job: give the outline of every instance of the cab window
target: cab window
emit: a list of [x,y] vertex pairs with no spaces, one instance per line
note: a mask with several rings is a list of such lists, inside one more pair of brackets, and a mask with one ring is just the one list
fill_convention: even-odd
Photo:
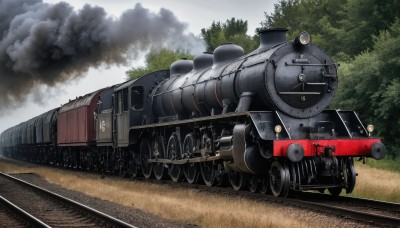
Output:
[[133,110],[141,110],[143,107],[143,87],[141,86],[135,86],[131,88],[131,101]]
[[123,111],[129,111],[128,98],[128,90],[127,88],[123,90],[122,93],[122,105]]
[[122,94],[120,90],[118,93],[117,91],[117,96],[115,108],[116,108],[115,112],[116,114],[120,114],[122,111]]

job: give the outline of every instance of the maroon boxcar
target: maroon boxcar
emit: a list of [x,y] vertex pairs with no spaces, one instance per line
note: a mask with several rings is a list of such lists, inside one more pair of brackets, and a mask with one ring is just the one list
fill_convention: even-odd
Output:
[[59,111],[58,115],[57,128],[57,133],[58,137],[57,142],[59,146],[89,146],[95,144],[95,137],[94,114],[98,104],[99,96],[103,89],[96,91],[77,98],[62,106]]

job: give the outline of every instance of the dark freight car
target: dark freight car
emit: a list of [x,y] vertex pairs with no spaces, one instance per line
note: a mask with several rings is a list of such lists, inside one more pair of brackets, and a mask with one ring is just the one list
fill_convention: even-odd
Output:
[[57,116],[59,108],[57,108],[45,113],[45,114],[43,118],[43,143],[47,144],[51,143],[55,143],[56,139],[57,125],[56,126]]

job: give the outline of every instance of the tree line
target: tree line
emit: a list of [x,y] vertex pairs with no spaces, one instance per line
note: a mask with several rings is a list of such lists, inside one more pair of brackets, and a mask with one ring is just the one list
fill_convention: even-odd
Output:
[[[288,29],[287,39],[292,39],[302,31],[308,31],[312,36],[312,42],[327,51],[339,65],[339,87],[330,108],[356,110],[364,123],[374,123],[376,130],[375,134],[384,137],[384,142],[388,147],[389,156],[394,159],[400,156],[400,88],[400,18],[400,0],[385,1],[375,0],[282,0],[275,4],[273,13],[265,13],[265,20],[261,23],[262,27],[272,28],[283,27]],[[243,47],[246,52],[256,49],[259,43],[259,37],[247,35],[248,29],[246,20],[232,18],[223,22],[215,21],[207,28],[202,28],[200,36],[207,44],[207,51],[211,52],[219,45],[226,42],[232,42]],[[157,53],[152,52],[147,55],[145,68],[132,68],[127,73],[129,79],[160,69],[167,69],[172,62],[183,57],[190,59],[194,57],[181,50],[163,50]]]

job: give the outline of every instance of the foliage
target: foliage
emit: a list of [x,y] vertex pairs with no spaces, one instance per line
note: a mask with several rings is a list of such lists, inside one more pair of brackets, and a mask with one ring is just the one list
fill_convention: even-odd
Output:
[[400,0],[395,0],[390,2],[377,0],[281,0],[275,7],[274,13],[266,14],[266,19],[262,24],[267,27],[285,27],[289,29],[289,38],[293,39],[298,34],[302,31],[308,31],[313,37],[313,42],[326,50],[337,59],[342,60],[346,60],[357,55],[370,48],[373,43],[373,37],[378,35],[383,30],[387,30],[400,13]]
[[378,35],[382,31],[387,30],[400,14],[400,1],[398,0],[389,1],[373,0],[348,0],[344,6],[345,17],[341,19],[339,25],[342,29],[342,32],[339,37],[342,40],[343,48],[347,54],[354,56],[366,50],[370,50],[373,43],[373,37]]
[[152,72],[164,69],[168,69],[173,62],[182,58],[193,59],[193,56],[185,52],[179,51],[172,51],[165,49],[163,49],[159,51],[154,51],[147,54],[146,57],[146,65],[145,67],[141,67],[133,68],[129,70],[126,72],[128,79],[128,80],[136,78]]
[[283,27],[288,29],[288,39],[294,39],[300,32],[305,31],[309,32],[312,36],[314,43],[322,47],[332,55],[334,55],[340,52],[340,45],[339,34],[343,31],[339,28],[340,20],[344,16],[343,7],[346,0],[325,0],[317,1],[287,0],[289,1],[282,0],[277,4],[275,4],[275,9],[273,13],[269,14],[265,13],[266,19],[262,24],[264,27],[271,28]]
[[224,23],[214,21],[209,28],[204,28],[200,31],[203,38],[207,44],[207,52],[213,52],[215,48],[224,43],[231,42],[236,44],[242,47],[246,51],[244,52],[249,52],[257,48],[258,44],[258,37],[251,37],[246,34],[248,29],[248,25],[247,21],[244,21],[240,19],[235,19],[234,17]]

